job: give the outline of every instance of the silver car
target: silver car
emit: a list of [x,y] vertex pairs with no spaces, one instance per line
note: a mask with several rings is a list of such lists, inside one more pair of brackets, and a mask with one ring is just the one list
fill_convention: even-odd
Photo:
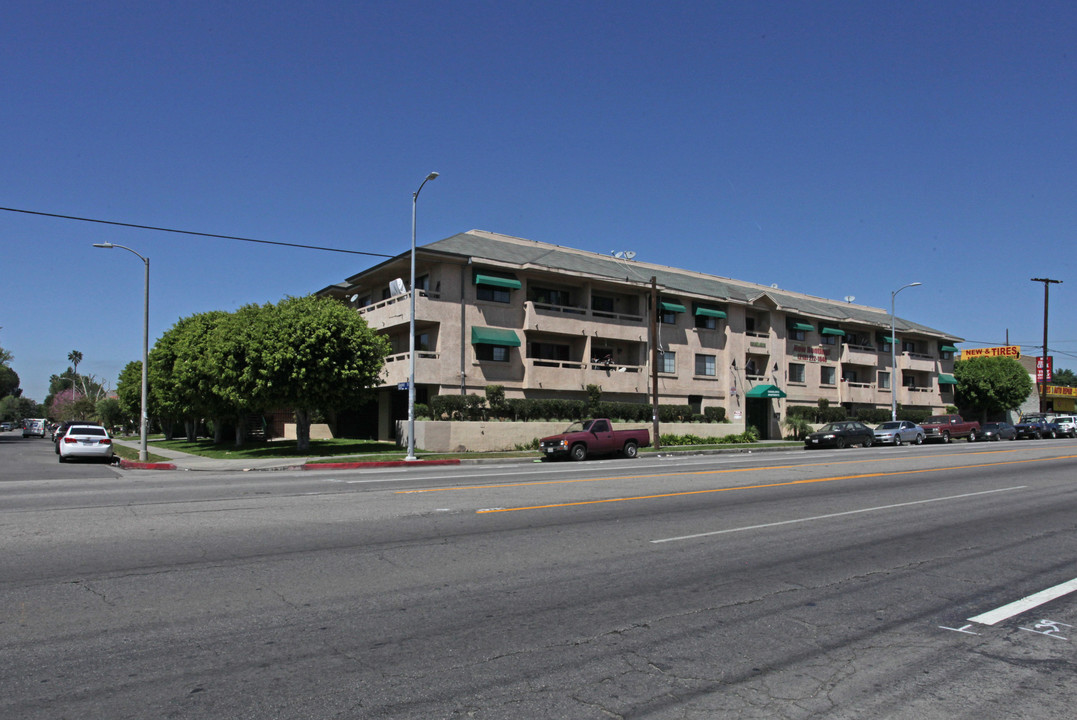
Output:
[[1060,415],[1055,418],[1055,422],[1059,427],[1059,435],[1072,438],[1077,437],[1077,418],[1066,415]]
[[889,421],[881,424],[874,430],[875,442],[881,444],[893,444],[897,446],[907,443],[919,445],[923,443],[925,435],[923,428],[910,421]]

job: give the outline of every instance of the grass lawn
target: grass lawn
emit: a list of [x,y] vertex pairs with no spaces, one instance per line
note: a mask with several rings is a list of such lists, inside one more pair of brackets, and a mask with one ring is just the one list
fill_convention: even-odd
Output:
[[[139,450],[136,448],[132,448],[114,443],[113,450],[115,455],[123,459],[136,462],[139,462]],[[149,452],[147,454],[147,462],[154,463],[164,463],[169,462],[168,458]]]

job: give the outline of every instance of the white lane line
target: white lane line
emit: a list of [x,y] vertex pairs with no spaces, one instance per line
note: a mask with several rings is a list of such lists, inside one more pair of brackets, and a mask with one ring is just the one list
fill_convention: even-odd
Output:
[[1028,486],[1014,487],[936,498],[900,503],[816,516],[723,530],[653,540],[649,541],[655,544],[687,540],[718,535],[780,526],[866,513],[893,509],[930,503],[961,499],[990,494],[1024,489]]
[[991,611],[969,618],[968,621],[988,625],[993,625],[1075,591],[1077,591],[1077,578],[1028,596]]

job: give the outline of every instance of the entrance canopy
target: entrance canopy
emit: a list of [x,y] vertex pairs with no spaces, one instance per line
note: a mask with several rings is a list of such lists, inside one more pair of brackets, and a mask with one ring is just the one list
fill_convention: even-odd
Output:
[[786,393],[776,386],[771,384],[764,384],[762,385],[757,385],[748,390],[745,397],[750,398],[786,398]]

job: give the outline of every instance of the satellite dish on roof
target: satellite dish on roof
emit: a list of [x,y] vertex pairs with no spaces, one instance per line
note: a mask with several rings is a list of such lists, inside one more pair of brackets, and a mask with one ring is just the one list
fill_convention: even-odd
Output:
[[618,259],[623,259],[625,255],[624,251],[619,251],[614,253],[614,257]]
[[358,294],[354,294],[349,298],[350,302],[355,303],[358,298]]
[[401,278],[396,278],[391,281],[389,286],[390,290],[390,295],[393,296],[404,294],[406,291],[406,286]]
[[636,252],[634,251],[627,251],[623,254],[625,258],[630,260],[634,258],[636,256]]
[[851,303],[855,300],[855,296],[849,295],[848,295],[844,297],[844,299],[847,303]]

